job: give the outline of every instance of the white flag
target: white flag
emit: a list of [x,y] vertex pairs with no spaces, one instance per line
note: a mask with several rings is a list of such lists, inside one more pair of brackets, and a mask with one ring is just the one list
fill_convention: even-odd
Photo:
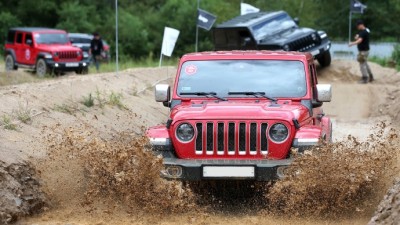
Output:
[[175,46],[175,44],[178,38],[180,31],[176,29],[168,27],[165,27],[164,32],[163,40],[162,44],[162,48],[161,53],[166,56],[171,56]]
[[241,15],[246,15],[244,14],[259,12],[260,10],[260,9],[253,6],[249,4],[245,3],[241,3]]

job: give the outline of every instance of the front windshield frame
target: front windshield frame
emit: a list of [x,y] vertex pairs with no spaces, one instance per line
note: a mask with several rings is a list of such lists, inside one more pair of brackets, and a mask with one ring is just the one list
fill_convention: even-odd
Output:
[[68,44],[70,41],[67,34],[65,33],[36,33],[34,34],[35,42],[38,44]]
[[[226,98],[257,98],[256,96],[234,95],[229,95],[228,92],[247,92],[251,91],[258,92],[263,92],[267,97],[286,99],[298,99],[306,97],[308,93],[307,71],[304,63],[300,60],[266,59],[219,59],[217,60],[200,60],[186,61],[181,65],[178,78],[176,84],[175,95],[181,98],[204,98],[204,96],[189,95],[182,95],[179,93],[188,92],[215,92],[219,97]],[[243,79],[232,79],[239,76],[243,76]]]
[[288,14],[284,13],[269,19],[251,27],[251,30],[255,39],[259,40],[267,36],[269,36],[280,32],[286,30],[290,28],[297,27],[297,25],[294,21]]

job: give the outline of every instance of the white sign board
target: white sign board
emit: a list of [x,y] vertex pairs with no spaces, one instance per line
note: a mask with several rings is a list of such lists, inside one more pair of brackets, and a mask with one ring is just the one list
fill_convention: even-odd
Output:
[[161,53],[166,56],[171,56],[175,46],[175,44],[178,38],[180,31],[176,29],[168,27],[165,27],[164,32],[163,40],[162,44],[162,48]]

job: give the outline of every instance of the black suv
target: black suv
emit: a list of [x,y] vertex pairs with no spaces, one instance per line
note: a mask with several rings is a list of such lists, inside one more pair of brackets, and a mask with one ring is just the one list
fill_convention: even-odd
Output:
[[298,20],[293,20],[285,11],[279,11],[275,12],[262,12],[246,14],[232,19],[216,26],[213,31],[214,41],[214,46],[215,50],[278,50],[291,51],[310,52],[318,61],[322,67],[329,66],[331,62],[330,48],[331,43],[327,35],[324,31],[318,31],[308,28],[298,27]]

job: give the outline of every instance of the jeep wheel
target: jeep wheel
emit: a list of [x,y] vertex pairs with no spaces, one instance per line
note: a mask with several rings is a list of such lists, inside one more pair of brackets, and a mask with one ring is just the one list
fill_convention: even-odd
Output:
[[17,65],[16,67],[14,59],[12,55],[8,54],[5,59],[5,70],[8,71],[16,70],[17,69]]
[[325,51],[322,55],[318,56],[317,60],[319,63],[321,67],[326,67],[330,65],[331,63],[331,56],[330,51]]
[[38,77],[43,77],[47,74],[49,73],[49,69],[45,61],[43,60],[45,59],[38,59],[38,60],[36,64],[36,73]]

